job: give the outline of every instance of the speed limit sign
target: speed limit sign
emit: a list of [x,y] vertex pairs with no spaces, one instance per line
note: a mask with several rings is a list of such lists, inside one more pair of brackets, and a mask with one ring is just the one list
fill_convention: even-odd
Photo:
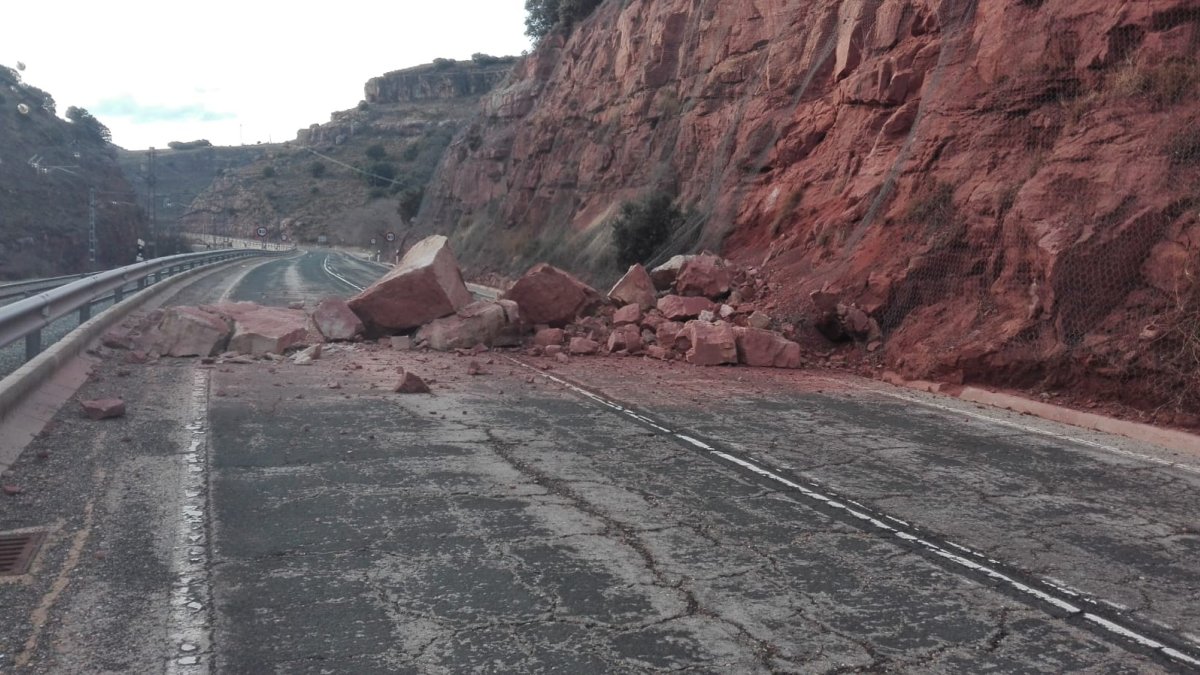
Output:
[[256,233],[257,231],[257,236],[261,237],[265,237],[267,234],[267,229],[264,227],[258,227]]
[[394,242],[396,238],[395,234],[392,232],[386,232],[385,237],[386,241],[390,242]]

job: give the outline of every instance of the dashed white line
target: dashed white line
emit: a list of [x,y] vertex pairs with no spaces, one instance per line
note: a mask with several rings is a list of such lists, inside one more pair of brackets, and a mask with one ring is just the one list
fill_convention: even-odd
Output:
[[[506,357],[512,362],[591,400],[642,423],[649,423],[655,428],[714,457],[784,486],[811,500],[841,511],[857,520],[868,523],[878,530],[919,547],[940,558],[977,574],[981,574],[1018,592],[1064,611],[1071,616],[1077,616],[1110,633],[1154,651],[1177,663],[1200,668],[1200,660],[1126,626],[1084,610],[1082,606],[1025,583],[992,566],[1003,564],[993,559],[986,558],[967,547],[948,541],[944,543],[972,556],[985,559],[990,565],[969,559],[919,535],[914,528],[903,521],[884,514],[877,518],[866,511],[793,481],[752,461],[720,450],[690,435],[650,422],[649,418],[563,379],[540,370],[515,358]],[[1064,595],[1081,597],[1078,593],[1042,579],[1036,579],[1040,583]],[[898,524],[893,527],[879,518],[886,518]],[[1104,601],[1087,600],[1090,604],[1097,605]],[[1092,445],[1107,447],[1102,444],[1087,442]],[[953,412],[964,412],[947,408]]]

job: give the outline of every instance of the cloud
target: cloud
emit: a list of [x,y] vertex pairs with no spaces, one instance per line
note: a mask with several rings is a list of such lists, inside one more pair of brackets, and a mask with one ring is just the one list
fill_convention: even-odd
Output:
[[127,118],[137,123],[176,122],[212,122],[236,118],[236,114],[212,110],[199,103],[193,103],[171,106],[139,103],[133,96],[124,95],[116,97],[104,99],[90,111],[93,115],[102,120],[115,117]]

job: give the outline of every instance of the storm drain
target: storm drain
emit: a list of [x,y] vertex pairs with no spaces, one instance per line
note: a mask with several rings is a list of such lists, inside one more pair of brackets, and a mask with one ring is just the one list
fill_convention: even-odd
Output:
[[8,533],[0,533],[0,576],[12,576],[26,573],[32,560],[45,539],[45,532],[27,532],[18,534]]

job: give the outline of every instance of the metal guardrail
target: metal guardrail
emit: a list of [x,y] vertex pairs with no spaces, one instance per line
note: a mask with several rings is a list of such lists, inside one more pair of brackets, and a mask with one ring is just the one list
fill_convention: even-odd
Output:
[[0,284],[0,302],[13,298],[22,297],[28,297],[34,294],[64,285],[71,282],[88,276],[87,273],[63,276],[19,281]]
[[[42,351],[41,329],[77,310],[81,324],[91,318],[91,307],[95,303],[111,299],[115,302],[123,301],[125,293],[140,290],[171,275],[202,266],[233,259],[290,253],[248,249],[181,254],[147,261],[85,277],[5,306],[0,307],[0,349],[24,338],[26,343],[26,362]],[[54,280],[44,279],[36,281],[49,282]]]

